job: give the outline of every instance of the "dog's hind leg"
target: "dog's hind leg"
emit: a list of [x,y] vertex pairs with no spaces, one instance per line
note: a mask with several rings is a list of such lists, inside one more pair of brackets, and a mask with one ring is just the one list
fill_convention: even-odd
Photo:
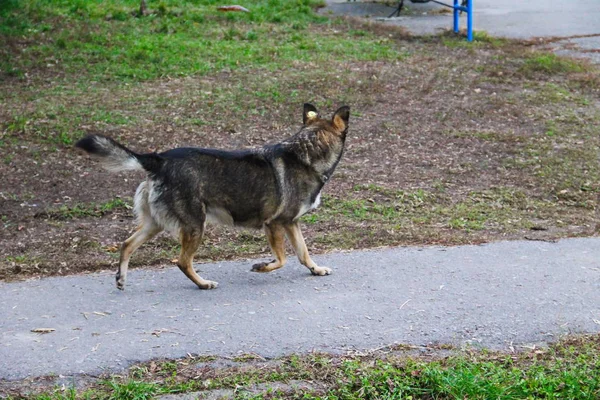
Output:
[[187,231],[181,228],[180,235],[181,245],[182,245],[179,259],[177,264],[181,271],[193,282],[201,289],[212,289],[218,286],[217,282],[206,280],[200,277],[193,268],[193,257],[202,239],[203,231]]
[[142,223],[138,230],[122,244],[120,258],[119,267],[116,276],[116,284],[118,289],[123,290],[125,285],[129,261],[132,253],[144,243],[152,238],[162,230],[154,221],[151,217],[146,217],[141,220]]
[[319,267],[310,257],[298,222],[293,223],[293,224],[285,226],[286,233],[295,250],[295,251],[300,262],[310,270],[312,274],[322,276],[331,274],[331,269],[326,267]]
[[269,243],[273,253],[275,255],[276,259],[270,262],[265,262],[254,264],[251,271],[264,273],[273,271],[284,266],[286,261],[285,248],[285,230],[281,225],[275,224],[268,225],[264,224],[264,229]]

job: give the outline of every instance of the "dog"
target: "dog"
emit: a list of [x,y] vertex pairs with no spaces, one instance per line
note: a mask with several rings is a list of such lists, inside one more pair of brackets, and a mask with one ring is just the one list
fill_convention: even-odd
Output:
[[219,283],[201,278],[193,268],[193,257],[202,239],[206,222],[258,229],[263,228],[274,256],[274,260],[253,265],[252,271],[266,273],[282,268],[286,262],[285,237],[289,239],[299,260],[314,275],[322,276],[331,274],[331,268],[318,266],[310,257],[299,224],[300,217],[320,204],[321,191],[332,175],[342,156],[349,123],[350,108],[346,106],[339,108],[330,119],[322,118],[314,106],[306,103],[303,109],[303,126],[295,135],[278,143],[255,149],[231,151],[202,148],[178,148],[159,153],[138,154],[108,137],[100,135],[89,135],[78,141],[75,146],[98,159],[104,167],[112,171],[145,170],[148,177],[138,186],[134,199],[134,210],[139,227],[136,232],[122,244],[116,282],[118,288],[124,290],[130,257],[137,248],[165,229],[178,238],[181,244],[181,250],[177,265],[184,274],[201,289],[214,289]]

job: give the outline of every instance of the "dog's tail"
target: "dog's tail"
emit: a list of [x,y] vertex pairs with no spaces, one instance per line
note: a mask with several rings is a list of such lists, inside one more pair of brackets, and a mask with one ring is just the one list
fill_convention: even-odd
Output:
[[138,170],[144,170],[151,173],[157,173],[160,169],[164,160],[161,156],[155,153],[141,154],[136,153],[108,137],[100,135],[88,135],[77,142],[75,146],[83,150],[92,156],[100,160],[101,164],[107,169],[111,171]]

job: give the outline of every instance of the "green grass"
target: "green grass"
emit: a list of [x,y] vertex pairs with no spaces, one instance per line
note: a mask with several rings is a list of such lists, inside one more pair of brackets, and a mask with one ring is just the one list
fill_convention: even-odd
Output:
[[500,46],[506,43],[505,39],[494,37],[490,35],[484,31],[473,31],[473,42],[467,42],[463,36],[459,36],[451,32],[446,33],[442,39],[442,43],[446,46],[452,48],[464,48],[471,49],[487,45],[490,45],[496,47]]
[[545,53],[543,54],[536,54],[532,55],[526,59],[524,64],[522,67],[522,71],[526,73],[562,74],[564,73],[583,72],[587,69],[583,63],[572,60],[552,54]]
[[148,2],[152,13],[144,17],[135,16],[139,1],[28,0],[0,9],[0,32],[7,41],[18,41],[22,47],[19,53],[4,47],[0,75],[5,77],[44,74],[53,75],[67,73],[82,81],[86,79],[98,80],[135,81],[166,77],[201,75],[221,70],[251,69],[257,66],[274,70],[291,61],[317,62],[339,57],[358,60],[397,59],[398,55],[389,42],[366,32],[359,41],[348,37],[337,37],[328,20],[315,14],[312,9],[323,2],[314,0],[254,0],[244,2],[250,13],[221,13],[216,10],[217,2],[212,0]]
[[[368,198],[343,199],[330,196],[323,196],[321,208],[315,213],[304,216],[303,221],[310,224],[338,219],[342,216],[344,220],[358,223],[371,223],[379,229],[399,229],[404,226],[418,225],[423,228],[442,227],[467,231],[489,228],[518,229],[531,227],[529,220],[540,216],[535,212],[539,208],[549,209],[553,206],[547,202],[530,197],[520,190],[499,187],[470,193],[460,202],[452,202],[440,191],[417,190],[412,192],[401,190],[386,189],[375,185],[357,185],[354,189],[358,194],[366,192]],[[368,196],[369,192],[378,196]],[[367,233],[361,230],[360,235]]]
[[132,207],[129,200],[127,201],[121,198],[115,198],[103,203],[82,203],[63,205],[57,208],[52,208],[41,212],[35,215],[37,218],[41,218],[55,220],[68,220],[77,218],[94,217],[101,217],[109,213],[120,210],[130,210]]
[[[203,357],[153,363],[131,368],[129,375],[124,377],[109,377],[96,383],[93,388],[77,391],[70,389],[53,391],[34,397],[43,400],[84,398],[91,399],[148,399],[162,394],[177,393],[223,389],[234,390],[235,398],[269,399],[273,398],[336,399],[491,399],[506,400],[529,399],[597,399],[600,395],[600,341],[597,335],[566,338],[550,347],[510,354],[485,351],[458,351],[444,350],[446,355],[437,353],[441,349],[428,349],[428,356],[416,356],[410,352],[411,346],[399,346],[386,354],[376,353],[365,356],[337,357],[325,354],[295,355],[278,360],[270,365],[254,359],[235,361],[239,365],[227,368],[196,368],[194,364],[208,361]],[[276,382],[285,383],[292,380],[310,383],[314,389],[280,392],[269,388]]]
[[[24,97],[36,101],[37,107],[26,110],[21,108],[8,111],[0,127],[11,135],[30,138],[60,147],[69,147],[89,129],[111,129],[138,125],[144,112],[131,112],[136,105],[147,103],[146,94],[130,95],[140,89],[139,82],[223,73],[229,75],[226,80],[235,72],[244,77],[244,71],[263,71],[267,74],[289,68],[290,63],[301,65],[326,65],[333,61],[397,61],[407,57],[406,52],[398,50],[393,42],[366,31],[340,35],[335,22],[315,14],[313,9],[323,4],[317,0],[251,0],[244,3],[251,13],[223,13],[215,10],[219,2],[213,0],[177,1],[149,1],[150,14],[143,17],[135,16],[139,1],[28,0],[20,2],[6,1],[0,11],[0,53],[0,80],[25,79],[31,82],[51,77],[53,84],[29,90],[24,86],[19,94],[9,91],[0,92],[0,103],[17,104]],[[216,87],[212,90],[196,90],[183,100],[205,101],[213,116],[221,114],[219,107],[235,108],[241,112],[246,109],[240,101],[250,97],[257,103],[276,103],[313,96],[326,77],[340,76],[333,66],[329,73],[306,71],[306,75],[320,82],[316,85],[305,78],[298,81],[295,91],[288,90],[280,81],[258,78],[253,82],[241,82],[234,88]],[[211,122],[193,115],[188,121],[177,116],[173,122],[179,125],[189,123],[199,127]],[[169,107],[172,99],[164,97],[152,107]],[[10,164],[12,157],[7,155],[3,160],[5,164]],[[111,92],[116,95],[106,104]],[[310,96],[301,96],[310,91]]]
[[[91,85],[63,83],[55,86],[31,89],[24,88],[22,93],[0,93],[0,98],[5,95],[7,104],[17,104],[19,97],[36,97],[36,107],[28,109],[15,108],[5,122],[7,139],[24,138],[60,147],[69,147],[91,127],[100,130],[139,129],[151,125],[165,124],[197,131],[197,127],[214,126],[234,123],[236,117],[243,114],[264,115],[275,106],[285,108],[297,118],[299,104],[308,99],[322,100],[323,107],[333,107],[331,98],[326,97],[333,91],[329,82],[335,82],[335,90],[341,90],[340,101],[351,103],[372,101],[373,94],[365,94],[369,88],[378,84],[368,81],[358,82],[357,74],[346,67],[327,69],[306,68],[302,63],[297,70],[284,69],[285,73],[260,69],[249,75],[239,71],[229,74],[226,82],[201,81],[195,80],[179,86],[175,95],[167,88],[159,92],[141,83],[122,85],[113,82],[108,83],[110,91]],[[178,112],[171,116],[167,112],[186,108],[186,112]],[[197,104],[196,108],[190,113],[190,104]]]
[[[84,130],[81,126],[94,126],[98,128],[112,128],[134,124],[138,118],[132,115],[127,115],[117,109],[108,109],[97,106],[93,107],[88,104],[80,104],[75,101],[70,104],[61,104],[62,100],[71,97],[63,92],[58,99],[50,93],[42,91],[38,93],[40,101],[39,107],[34,110],[17,114],[7,121],[6,132],[14,136],[25,135],[30,138],[54,145],[66,147],[73,145],[76,140],[84,135]],[[82,91],[90,94],[89,89]],[[81,91],[77,94],[83,95]]]
[[[600,373],[594,370],[594,364],[587,364],[585,360],[547,365],[535,364],[522,369],[509,357],[495,361],[477,360],[458,357],[440,362],[435,362],[427,364],[411,362],[399,366],[383,362],[377,362],[374,367],[362,365],[358,362],[348,362],[343,367],[343,385],[325,396],[316,396],[312,398],[374,399],[379,398],[398,399],[407,398],[478,399],[538,399],[542,398],[559,399],[593,399],[600,395]],[[597,360],[597,353],[592,356]]]

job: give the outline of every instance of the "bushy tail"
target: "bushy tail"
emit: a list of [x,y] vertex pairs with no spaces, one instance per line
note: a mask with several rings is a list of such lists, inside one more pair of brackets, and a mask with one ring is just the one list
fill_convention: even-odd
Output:
[[144,170],[148,172],[155,173],[160,169],[163,160],[157,153],[142,154],[138,154],[132,151],[110,138],[100,135],[88,135],[76,143],[75,146],[83,150],[92,156],[100,160],[101,164],[107,169],[111,171],[138,170]]

